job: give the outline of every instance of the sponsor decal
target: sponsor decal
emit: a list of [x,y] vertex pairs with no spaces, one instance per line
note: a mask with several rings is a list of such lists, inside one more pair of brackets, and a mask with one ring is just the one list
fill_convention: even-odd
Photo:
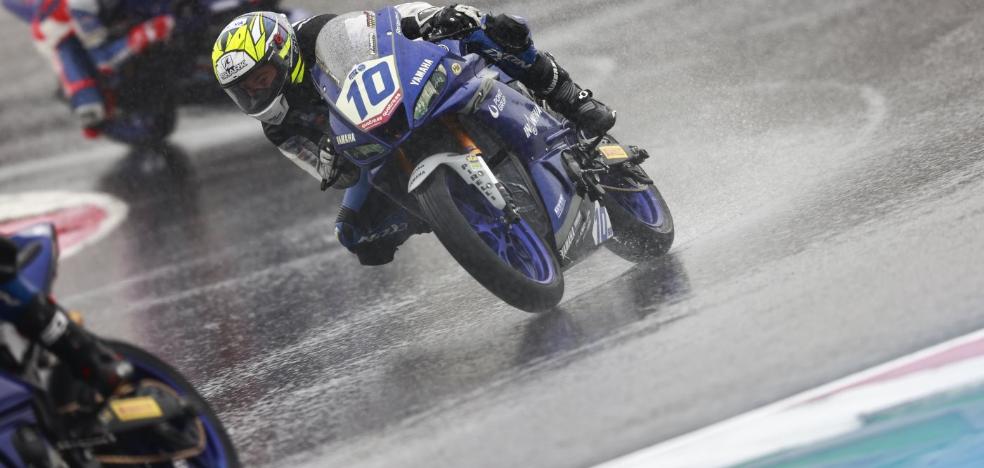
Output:
[[496,94],[493,98],[493,102],[488,107],[490,113],[493,118],[497,119],[505,107],[507,102],[505,97],[501,90],[502,89],[497,89]]
[[594,244],[598,245],[614,236],[608,213],[606,208],[600,205],[596,200],[595,205],[595,209],[597,214],[593,236]]
[[[455,62],[454,61],[451,65],[451,70],[454,75],[459,75],[462,71],[462,67],[459,63]],[[446,46],[442,45],[445,49],[449,50],[447,46]]]
[[554,208],[554,211],[557,216],[560,216],[564,209],[566,205],[566,199],[565,197],[562,193],[557,203]]
[[426,174],[430,174],[429,173],[423,170],[415,170],[410,179],[409,184],[408,182],[408,187],[412,187],[420,178]]
[[350,80],[354,79],[358,74],[366,70],[366,66],[364,63],[356,66],[350,71],[347,78]]
[[480,156],[472,155],[467,155],[465,163],[460,166],[461,170],[467,174],[467,180],[488,198],[493,201],[497,200],[496,194],[498,188],[495,184],[499,183],[490,172],[486,173],[487,167],[483,160]]
[[378,40],[377,35],[374,33],[369,36],[370,47],[370,51],[371,55],[375,56],[378,55]]
[[366,23],[367,27],[375,29],[376,25],[376,16],[374,12],[366,11],[363,12],[366,17]]
[[357,244],[372,242],[388,236],[393,235],[408,229],[408,223],[401,223],[399,224],[394,224],[382,230],[367,236],[362,236],[357,242]]
[[239,78],[247,72],[256,62],[244,52],[240,51],[235,51],[227,54],[219,59],[218,79],[223,84],[231,82]]
[[342,134],[337,136],[335,140],[337,145],[345,145],[355,143],[356,139],[354,133],[348,133],[346,134]]
[[411,85],[419,86],[423,80],[427,72],[431,67],[433,65],[434,61],[430,59],[425,59],[414,74],[411,80]]
[[[479,157],[475,155],[469,155],[465,157],[471,169],[479,171],[483,170],[483,166]],[[475,177],[483,177],[485,173],[479,172]]]
[[358,125],[361,130],[366,131],[370,130],[388,121],[393,114],[396,108],[402,101],[403,94],[402,90],[398,92],[384,109],[382,114],[373,117]]
[[248,17],[241,17],[237,19],[229,24],[224,28],[223,32],[243,26],[247,23]]
[[23,193],[0,195],[0,233],[11,235],[25,230],[42,223],[53,223],[58,236],[58,246],[62,259],[73,255],[85,247],[100,240],[122,223],[127,213],[127,206],[121,201],[107,194],[80,192],[27,192]]
[[538,126],[543,114],[543,110],[538,106],[534,106],[533,110],[525,116],[524,132],[527,138],[538,135]]
[[490,48],[482,51],[483,54],[490,57],[497,62],[506,62],[525,70],[531,68],[532,64],[526,62],[514,55],[505,53],[495,49]]
[[569,250],[575,242],[576,239],[580,239],[583,235],[588,224],[585,222],[581,211],[578,211],[573,226],[569,235],[562,246],[560,252],[562,257],[568,258],[567,254]]

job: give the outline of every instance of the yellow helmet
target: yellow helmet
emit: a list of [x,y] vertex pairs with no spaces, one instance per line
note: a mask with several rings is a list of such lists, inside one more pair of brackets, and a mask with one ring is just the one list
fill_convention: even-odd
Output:
[[285,15],[264,11],[246,13],[234,19],[222,30],[215,42],[212,53],[213,70],[220,85],[240,108],[250,116],[267,123],[278,124],[282,122],[288,110],[288,104],[284,93],[286,83],[301,83],[306,68],[300,57],[294,29]]

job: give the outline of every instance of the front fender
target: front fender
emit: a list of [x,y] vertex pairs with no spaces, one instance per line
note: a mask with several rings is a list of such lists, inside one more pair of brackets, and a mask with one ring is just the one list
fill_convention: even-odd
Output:
[[423,184],[439,166],[444,165],[449,167],[465,181],[478,189],[492,205],[501,210],[505,210],[507,205],[505,195],[502,191],[502,187],[482,156],[478,155],[447,153],[439,153],[426,158],[417,164],[410,177],[408,187],[408,193],[412,193]]

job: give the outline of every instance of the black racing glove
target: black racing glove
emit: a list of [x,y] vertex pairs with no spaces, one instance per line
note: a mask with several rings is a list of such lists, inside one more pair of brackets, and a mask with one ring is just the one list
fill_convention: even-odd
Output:
[[429,41],[435,41],[445,39],[462,37],[475,30],[481,28],[483,13],[476,8],[465,5],[452,5],[443,8],[431,17],[427,22],[420,26],[420,33],[423,38]]

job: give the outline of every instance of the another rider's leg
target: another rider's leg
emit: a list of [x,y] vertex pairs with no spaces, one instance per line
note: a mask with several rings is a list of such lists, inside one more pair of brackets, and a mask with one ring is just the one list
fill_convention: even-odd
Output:
[[17,273],[17,246],[9,240],[0,236],[0,318],[13,324],[22,335],[37,342],[57,356],[79,378],[88,383],[104,395],[108,395],[122,383],[132,372],[132,367],[117,354],[105,347],[96,337],[73,322],[28,282],[22,280]]
[[539,96],[545,99],[550,107],[562,114],[588,133],[596,135],[605,133],[614,126],[616,118],[615,112],[607,106],[594,98],[590,90],[583,89],[572,80],[568,72],[557,64],[551,55],[535,50],[529,28],[523,19],[506,15],[486,16],[484,34],[495,43],[486,45],[498,45],[501,51],[485,50],[486,55],[493,55],[500,66]]

